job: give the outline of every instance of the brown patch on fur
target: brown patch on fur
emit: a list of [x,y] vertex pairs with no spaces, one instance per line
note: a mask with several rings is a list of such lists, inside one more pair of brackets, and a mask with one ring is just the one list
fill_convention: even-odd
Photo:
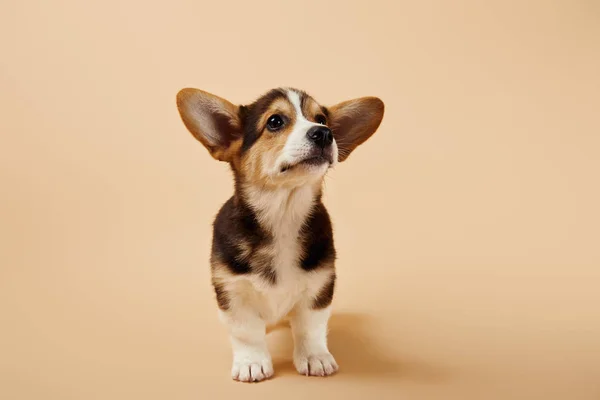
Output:
[[316,122],[317,115],[321,115],[326,116],[323,112],[322,108],[310,95],[306,95],[302,98],[302,102],[301,104],[302,108],[302,112],[305,118],[312,122]]
[[228,293],[225,289],[225,284],[219,282],[213,277],[212,283],[215,293],[218,306],[221,310],[226,311],[229,309],[230,303],[230,298]]
[[295,111],[293,105],[285,98],[281,97],[273,101],[267,109],[260,117],[256,127],[257,131],[262,131],[265,129],[268,118],[274,114],[278,114],[288,118],[287,127],[273,134],[278,134],[290,128],[294,125],[296,118]]
[[[265,170],[269,170],[275,167],[276,161],[285,145],[289,136],[293,130],[297,117],[293,106],[286,98],[280,97],[273,101],[263,114],[259,118],[255,129],[262,133],[258,139],[248,151],[243,154],[240,170],[243,175],[246,182],[251,185],[270,186],[271,183],[265,174]],[[285,120],[285,126],[276,132],[271,132],[266,128],[266,124],[269,118],[275,114],[280,114]]]
[[250,264],[253,270],[266,280],[268,282],[273,285],[277,283],[277,275],[272,263],[275,253],[273,247],[271,243],[267,243],[262,246],[258,247],[254,252],[250,259]]
[[239,258],[244,259],[248,259],[252,256],[253,250],[253,249],[250,243],[242,239],[237,242],[237,247],[239,251]]
[[240,151],[243,141],[241,138],[231,143],[229,147],[225,148],[220,148],[214,149],[212,154],[215,159],[222,160],[227,160],[235,167],[240,165]]
[[317,296],[313,301],[312,308],[315,309],[322,309],[328,307],[332,302],[335,286],[336,276],[333,272],[331,276],[326,284],[322,287]]

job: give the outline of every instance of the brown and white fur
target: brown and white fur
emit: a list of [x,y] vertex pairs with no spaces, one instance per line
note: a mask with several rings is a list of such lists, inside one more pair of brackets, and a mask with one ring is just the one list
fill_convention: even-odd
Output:
[[222,98],[200,90],[187,88],[177,94],[177,105],[185,126],[208,150],[215,159],[229,163],[234,175],[235,193],[222,207],[214,221],[211,260],[212,280],[222,321],[229,327],[233,352],[232,378],[244,382],[261,381],[272,376],[274,372],[266,341],[266,328],[288,318],[294,339],[294,365],[300,374],[316,376],[326,376],[337,372],[338,366],[327,345],[327,327],[336,278],[334,263],[336,255],[330,218],[321,200],[323,179],[328,169],[345,160],[354,149],[368,139],[378,128],[383,117],[384,105],[378,98],[366,97],[343,102],[331,107],[324,107],[303,91],[288,88],[272,90],[248,106],[237,106]]

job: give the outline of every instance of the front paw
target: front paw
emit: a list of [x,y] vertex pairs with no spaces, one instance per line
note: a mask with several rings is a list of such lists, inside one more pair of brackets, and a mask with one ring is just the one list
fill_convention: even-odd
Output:
[[310,376],[320,376],[322,377],[331,375],[338,371],[339,367],[334,358],[328,351],[327,353],[311,354],[305,355],[301,354],[294,356],[294,364],[298,372],[303,375]]
[[273,376],[274,372],[271,359],[267,357],[241,357],[243,358],[234,359],[232,369],[232,379],[242,382],[259,382],[267,379]]

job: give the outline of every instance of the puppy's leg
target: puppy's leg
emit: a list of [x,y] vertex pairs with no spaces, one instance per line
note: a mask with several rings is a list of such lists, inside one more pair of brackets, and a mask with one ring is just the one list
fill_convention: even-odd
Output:
[[264,321],[259,317],[257,313],[247,306],[239,305],[234,309],[220,312],[221,319],[229,328],[233,352],[232,379],[244,382],[258,382],[269,378],[274,374],[271,358],[267,348],[266,337],[266,327]]
[[315,376],[327,376],[333,374],[338,370],[338,366],[334,358],[328,350],[327,341],[327,326],[331,311],[329,306],[321,309],[314,309],[306,305],[298,305],[291,316],[290,321],[294,342],[294,364],[299,374]]

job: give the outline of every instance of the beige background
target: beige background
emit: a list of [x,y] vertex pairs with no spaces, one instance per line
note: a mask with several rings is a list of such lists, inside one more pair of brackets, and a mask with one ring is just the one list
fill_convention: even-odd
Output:
[[[593,1],[276,1],[37,1],[3,0],[0,4],[0,180],[0,399],[139,399],[284,398],[537,399],[600,399],[600,71],[600,3]],[[386,102],[386,116],[378,133],[327,179],[326,199],[337,229],[339,283],[331,329],[331,347],[342,368],[332,379],[302,378],[292,370],[290,331],[277,331],[270,336],[278,376],[265,384],[245,385],[229,381],[230,351],[224,329],[218,322],[207,267],[211,219],[233,190],[227,166],[213,161],[181,124],[174,103],[176,91],[185,86],[199,87],[241,104],[280,84],[304,88],[325,104],[365,95],[378,95]]]

